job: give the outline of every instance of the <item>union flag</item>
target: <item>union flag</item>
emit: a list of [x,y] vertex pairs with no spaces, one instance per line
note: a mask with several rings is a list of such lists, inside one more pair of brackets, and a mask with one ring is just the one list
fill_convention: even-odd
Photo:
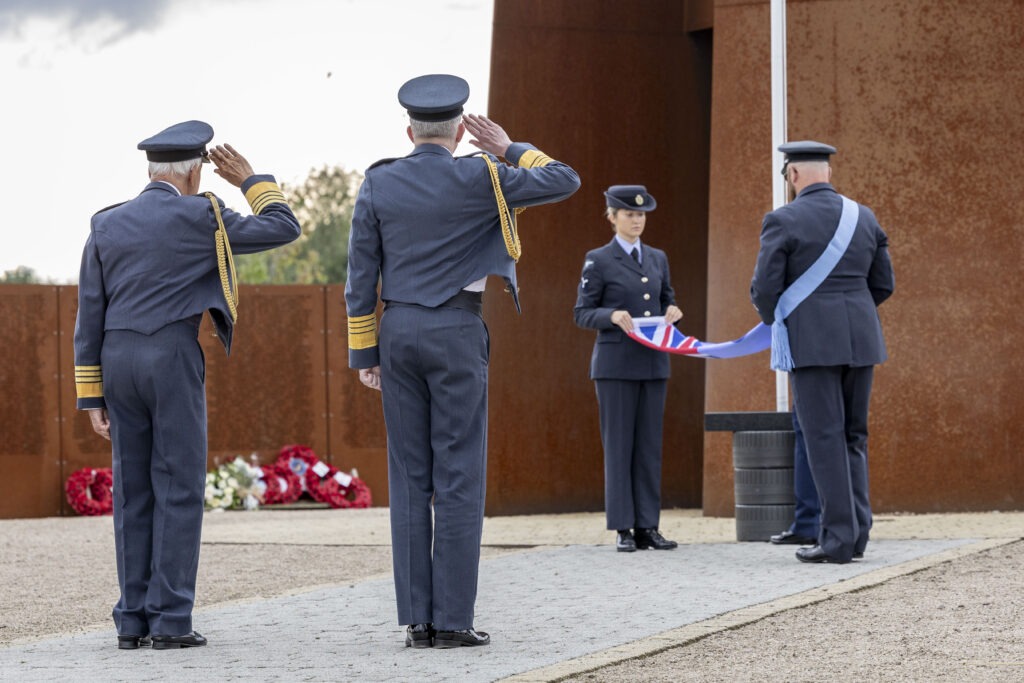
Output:
[[669,353],[702,358],[724,359],[750,355],[769,349],[771,345],[771,328],[763,323],[757,325],[740,338],[725,342],[705,342],[681,332],[673,325],[666,323],[664,317],[633,318],[634,331],[629,335],[633,340],[650,348]]

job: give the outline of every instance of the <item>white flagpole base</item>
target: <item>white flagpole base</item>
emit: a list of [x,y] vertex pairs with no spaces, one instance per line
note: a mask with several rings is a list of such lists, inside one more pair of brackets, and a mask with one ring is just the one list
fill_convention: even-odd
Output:
[[776,411],[781,412],[789,412],[789,372],[776,371]]

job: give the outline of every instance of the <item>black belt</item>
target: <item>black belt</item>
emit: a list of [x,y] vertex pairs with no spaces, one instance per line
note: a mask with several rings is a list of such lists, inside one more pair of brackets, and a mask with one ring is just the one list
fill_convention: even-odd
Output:
[[423,306],[419,304],[403,302],[385,301],[385,308],[392,306],[413,306],[421,308],[453,308],[463,310],[482,316],[482,304],[483,292],[465,290],[461,290],[449,299],[434,307]]

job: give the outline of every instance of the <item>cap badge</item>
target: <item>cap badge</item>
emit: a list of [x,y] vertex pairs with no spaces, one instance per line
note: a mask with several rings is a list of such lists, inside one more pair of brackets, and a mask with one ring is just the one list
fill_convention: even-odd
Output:
[[644,201],[643,195],[639,194],[638,193],[635,197],[635,202],[638,206],[643,205]]

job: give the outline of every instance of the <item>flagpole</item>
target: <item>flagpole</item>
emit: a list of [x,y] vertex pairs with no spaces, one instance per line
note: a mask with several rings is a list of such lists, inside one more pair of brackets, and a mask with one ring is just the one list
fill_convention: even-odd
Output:
[[[782,153],[778,151],[778,147],[787,141],[787,97],[786,74],[786,13],[785,0],[771,0],[770,7],[771,39],[771,90],[772,112],[772,165],[771,176],[773,180],[773,209],[777,209],[786,203],[786,182],[779,172],[784,161]],[[785,412],[789,410],[788,372],[776,371],[776,411]]]

